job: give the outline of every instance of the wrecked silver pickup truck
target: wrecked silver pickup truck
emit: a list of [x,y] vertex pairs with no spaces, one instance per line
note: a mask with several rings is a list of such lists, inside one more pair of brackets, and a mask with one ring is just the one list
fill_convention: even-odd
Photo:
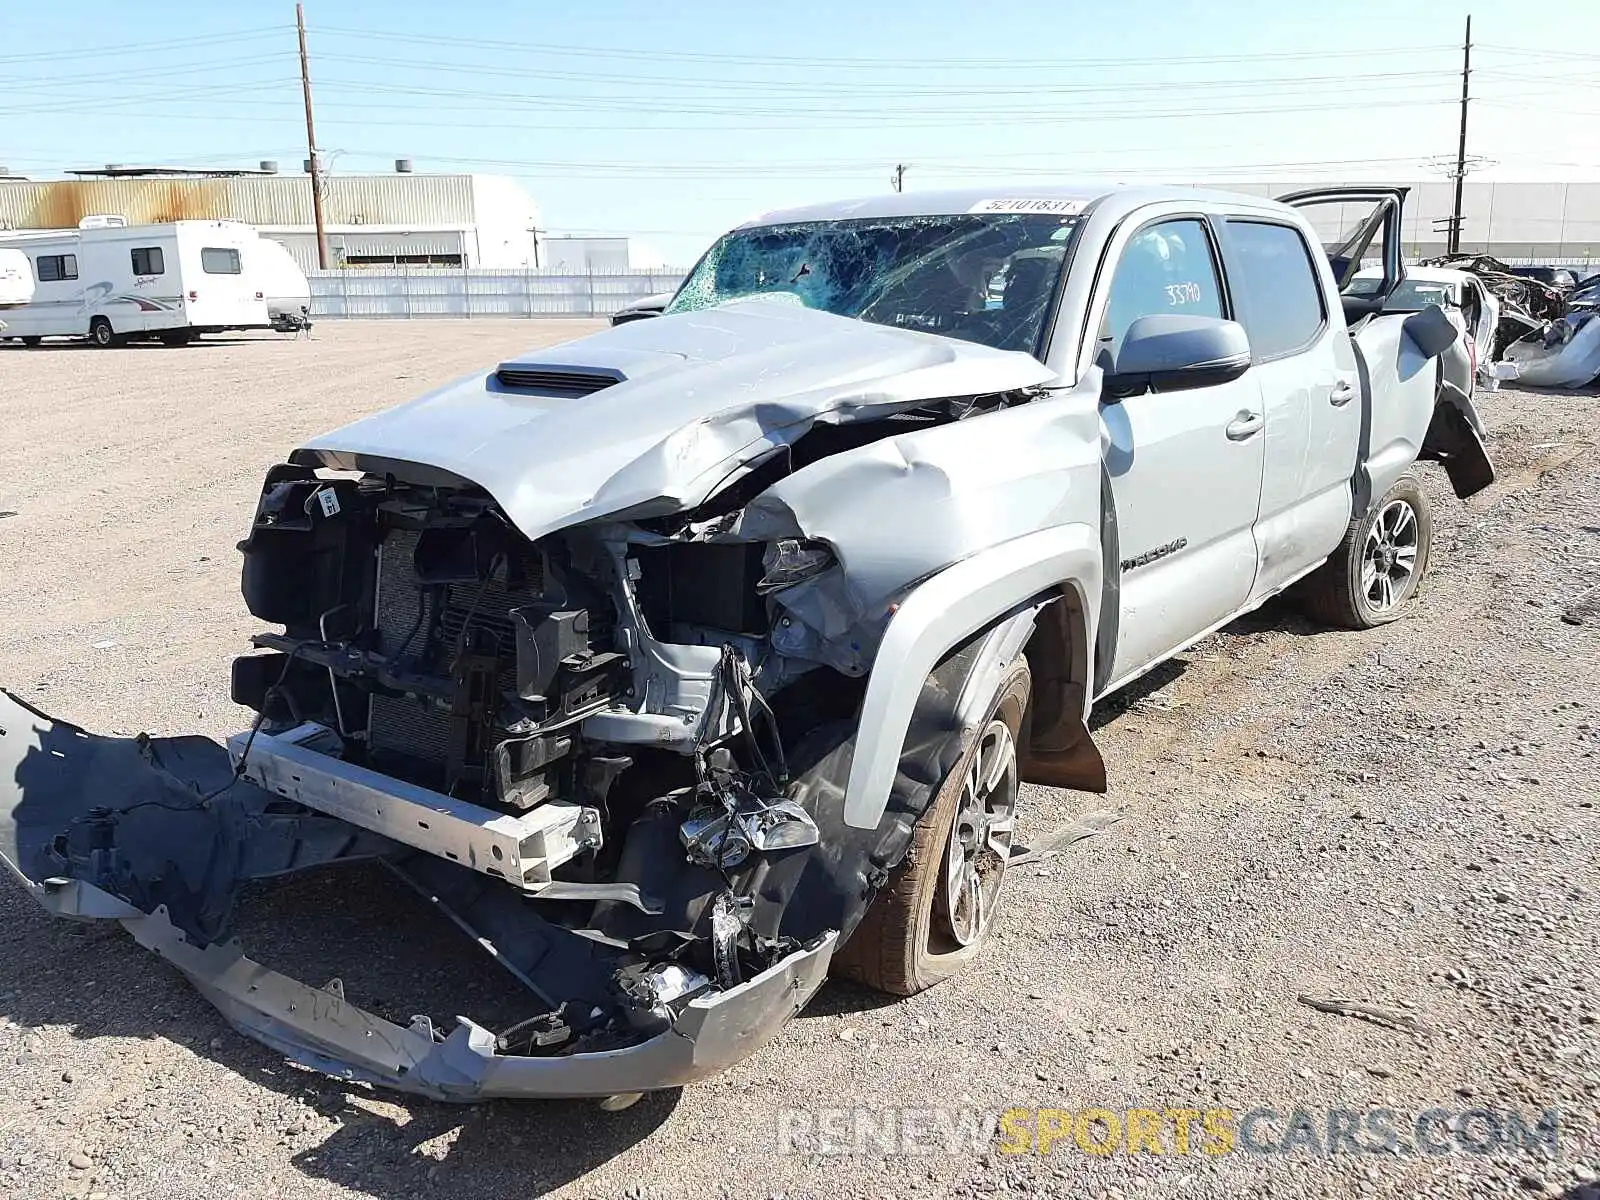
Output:
[[[1388,315],[1382,300],[1399,281],[1400,192],[1367,189],[1297,197],[1340,229],[1326,248],[1301,208],[1220,192],[1055,189],[1010,198],[968,193],[909,194],[773,214],[728,233],[695,268],[664,313],[516,360],[310,442],[268,473],[243,550],[243,601],[269,627],[233,666],[233,697],[259,716],[224,748],[201,738],[97,737],[0,697],[0,850],[42,906],[65,917],[112,919],[179,970],[241,1030],[312,1068],[437,1098],[621,1096],[691,1082],[749,1055],[805,1004],[831,971],[897,994],[928,988],[971,962],[990,929],[1013,843],[1019,781],[1104,791],[1106,772],[1084,724],[1092,701],[1293,584],[1320,615],[1359,628],[1399,616],[1427,566],[1431,521],[1409,469],[1417,458],[1440,460],[1462,496],[1492,481],[1458,330],[1436,309]],[[250,880],[374,860],[418,888],[526,989],[526,1014],[503,1026],[394,1022],[249,959],[229,931],[237,895]],[[1379,286],[1340,291],[1375,261]]]

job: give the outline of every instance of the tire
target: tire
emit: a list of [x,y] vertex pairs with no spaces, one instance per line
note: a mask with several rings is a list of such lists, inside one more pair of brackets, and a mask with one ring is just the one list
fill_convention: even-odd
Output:
[[[914,828],[907,856],[872,903],[849,940],[834,956],[832,973],[886,993],[905,996],[921,992],[957,974],[977,956],[992,929],[1011,844],[1019,780],[1017,753],[1029,701],[1031,680],[1026,660],[1019,657],[1000,682],[973,744],[955,766]],[[986,804],[975,804],[973,781],[994,784]],[[971,885],[960,889],[953,912],[949,895],[952,876]],[[973,817],[990,819],[988,838]],[[970,833],[968,838],[957,838],[957,829]]]
[[26,347],[32,348],[37,347],[42,343],[42,336],[36,335],[27,335],[20,338],[21,343]]
[[1404,616],[1416,594],[1430,559],[1432,535],[1431,509],[1414,476],[1405,474],[1391,486],[1365,516],[1352,521],[1336,552],[1303,583],[1301,595],[1305,608],[1314,617],[1332,626],[1367,630]]
[[116,345],[117,339],[109,320],[103,317],[96,317],[91,321],[88,337],[89,343],[98,348],[108,348]]

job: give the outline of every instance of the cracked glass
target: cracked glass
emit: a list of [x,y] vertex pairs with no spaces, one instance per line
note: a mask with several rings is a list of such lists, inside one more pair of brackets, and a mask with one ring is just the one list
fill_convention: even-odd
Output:
[[679,314],[758,295],[773,295],[815,309],[888,326],[939,334],[1009,350],[1037,353],[1078,220],[1074,215],[1030,214],[964,214],[802,222],[735,230],[721,238],[702,259],[665,311]]

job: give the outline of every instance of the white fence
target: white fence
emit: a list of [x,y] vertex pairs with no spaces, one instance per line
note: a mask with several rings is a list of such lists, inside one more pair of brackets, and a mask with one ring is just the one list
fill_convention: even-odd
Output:
[[350,318],[607,316],[644,296],[675,290],[684,273],[676,270],[630,272],[617,274],[583,274],[475,269],[399,269],[388,270],[358,269],[309,273],[313,319]]

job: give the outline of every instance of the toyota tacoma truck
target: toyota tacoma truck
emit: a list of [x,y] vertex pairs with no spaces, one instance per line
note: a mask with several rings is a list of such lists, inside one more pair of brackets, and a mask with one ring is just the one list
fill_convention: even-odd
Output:
[[[1029,188],[1012,193],[915,192],[771,213],[722,236],[687,277],[664,313],[518,358],[311,441],[267,473],[242,550],[242,599],[264,628],[232,666],[232,697],[257,715],[226,747],[199,737],[99,737],[0,696],[0,851],[38,902],[61,917],[113,920],[182,973],[240,1030],[311,1068],[443,1099],[628,1096],[705,1077],[755,1051],[833,974],[901,995],[931,987],[971,963],[992,927],[1015,837],[1020,782],[1104,792],[1107,774],[1085,724],[1093,702],[1286,588],[1327,622],[1370,628],[1405,612],[1430,559],[1430,509],[1411,472],[1419,459],[1439,462],[1462,497],[1493,481],[1459,330],[1437,307],[1389,313],[1383,301],[1400,282],[1401,190],[1335,189],[1274,200],[1196,190]],[[525,1009],[506,1022],[367,1011],[346,1000],[342,983],[302,983],[250,958],[231,930],[236,897],[252,881],[314,869],[369,880],[374,862],[417,889],[525,989]]]

